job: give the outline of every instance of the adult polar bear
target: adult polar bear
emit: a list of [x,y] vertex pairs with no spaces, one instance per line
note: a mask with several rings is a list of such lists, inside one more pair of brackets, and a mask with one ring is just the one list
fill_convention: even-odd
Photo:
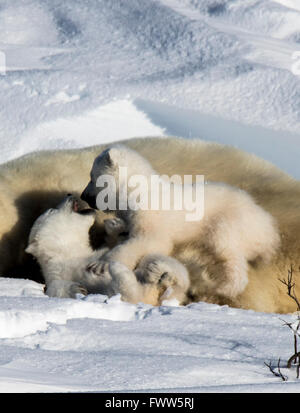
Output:
[[[249,273],[249,283],[245,291],[235,300],[227,303],[234,306],[269,312],[289,312],[295,310],[295,305],[286,293],[286,289],[277,279],[286,277],[291,264],[298,270],[300,263],[300,182],[293,179],[270,163],[232,147],[195,140],[185,140],[178,138],[138,138],[121,142],[138,152],[147,159],[160,174],[175,175],[188,175],[203,174],[207,180],[224,182],[248,191],[254,198],[258,204],[262,206],[276,218],[281,232],[282,244],[280,251],[274,260],[267,267],[250,268]],[[96,156],[110,145],[108,144],[84,149],[38,152],[24,156],[1,166],[0,179],[0,215],[0,275],[10,275],[29,276],[31,273],[24,274],[24,266],[29,258],[24,252],[31,226],[37,217],[45,210],[56,205],[70,192],[79,195],[88,183],[91,166]],[[190,266],[197,266],[197,251],[194,245],[185,245],[178,253],[178,257],[184,261],[189,261]],[[107,217],[99,211],[96,225],[91,235],[94,245],[101,240],[104,232],[102,222]],[[194,299],[225,303],[217,297],[208,297],[204,295]],[[300,279],[296,280],[296,291],[300,297]]]

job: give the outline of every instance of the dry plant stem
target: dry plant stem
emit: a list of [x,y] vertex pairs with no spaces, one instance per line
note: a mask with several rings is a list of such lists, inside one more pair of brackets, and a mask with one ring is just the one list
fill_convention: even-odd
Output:
[[[297,378],[299,378],[300,368],[300,352],[298,352],[298,344],[297,339],[298,341],[300,322],[300,317],[298,313],[298,323],[296,328],[293,328],[292,323],[284,323],[293,331],[294,337],[294,355],[292,355],[288,361],[287,366],[289,368],[291,367],[292,363],[297,364]],[[287,280],[283,279],[284,280],[280,279],[278,280],[283,283],[287,288],[287,292],[290,298],[292,298],[295,302],[297,306],[297,311],[300,312],[300,303],[296,295],[295,290],[295,282],[293,282],[294,269],[292,265],[291,266],[289,271],[288,269],[288,276]]]
[[295,302],[297,306],[297,311],[300,311],[300,303],[295,293],[295,283],[293,282],[293,278],[294,270],[292,264],[289,271],[288,269],[288,276],[287,280],[283,279],[279,279],[280,282],[287,286],[288,294]]
[[269,364],[265,363],[263,363],[267,366],[274,376],[279,377],[284,381],[287,381],[287,377],[284,375],[282,373],[280,369],[280,359],[279,357],[277,367],[278,371],[277,373],[274,369],[274,367],[272,367],[271,362]]

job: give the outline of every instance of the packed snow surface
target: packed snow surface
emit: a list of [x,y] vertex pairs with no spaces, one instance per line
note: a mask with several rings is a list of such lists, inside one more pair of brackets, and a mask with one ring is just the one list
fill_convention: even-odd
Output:
[[[299,389],[299,383],[295,378],[295,372],[282,369],[291,379],[286,383],[270,374],[264,363],[272,360],[276,365],[278,356],[285,360],[292,354],[293,340],[290,331],[278,314],[271,315],[201,303],[194,304],[184,307],[165,305],[156,308],[145,305],[134,305],[122,302],[118,296],[109,299],[100,295],[92,295],[75,299],[61,299],[49,298],[44,295],[42,286],[27,280],[14,280],[3,278],[0,282],[0,391],[171,391],[175,392],[244,391],[294,391]],[[281,316],[286,321],[293,321],[293,315]]]
[[[0,6],[0,163],[34,150],[81,147],[138,136],[178,135],[188,139],[193,137],[234,145],[271,161],[296,178],[300,179],[300,76],[294,73],[299,66],[294,53],[300,50],[300,6],[297,0],[15,0],[2,0]],[[288,372],[289,382],[283,382],[271,374],[263,363],[281,358],[283,364],[292,353],[293,341],[290,330],[285,326],[279,315],[258,313],[200,303],[181,308],[168,303],[160,308],[124,303],[120,299],[94,295],[73,300],[48,298],[43,293],[43,286],[30,281],[1,278],[0,283],[0,391],[206,391],[299,391],[300,382],[295,379],[294,371]],[[290,322],[293,315],[281,317]]]

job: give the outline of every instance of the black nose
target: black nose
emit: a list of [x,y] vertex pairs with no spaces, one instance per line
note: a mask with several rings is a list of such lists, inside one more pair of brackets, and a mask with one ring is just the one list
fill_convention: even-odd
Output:
[[81,199],[87,203],[91,208],[96,209],[97,209],[96,200],[95,202],[95,197],[90,196],[86,191],[87,190],[84,190],[81,195]]
[[80,198],[84,201],[86,201],[87,193],[86,195],[86,190],[84,190],[81,195]]

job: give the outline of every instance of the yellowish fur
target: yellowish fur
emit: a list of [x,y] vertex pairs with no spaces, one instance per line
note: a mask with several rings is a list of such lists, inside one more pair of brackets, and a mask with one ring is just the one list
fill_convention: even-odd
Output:
[[[144,256],[155,253],[171,255],[176,246],[194,242],[198,244],[199,264],[195,270],[192,287],[193,296],[204,289],[210,293],[230,298],[234,298],[243,292],[248,282],[248,262],[261,263],[268,262],[275,253],[279,245],[279,237],[274,219],[244,191],[226,184],[210,182],[191,185],[183,185],[177,181],[170,192],[170,205],[167,210],[151,208],[150,202],[147,209],[122,208],[115,211],[117,216],[125,220],[129,233],[129,238],[104,255],[99,265],[106,266],[107,261],[119,261],[133,271]],[[140,180],[143,193],[139,198],[140,203],[142,198],[149,200],[156,192],[156,197],[161,199],[166,190],[166,186],[151,187],[151,179],[158,174],[147,161],[136,152],[123,145],[114,145],[96,158],[91,169],[91,179],[82,195],[91,205],[96,205],[96,199],[101,196],[101,190],[97,184],[97,177],[111,175],[116,183],[106,187],[105,196],[120,198],[120,193],[127,193],[127,199],[132,199],[133,190],[128,179],[134,177]],[[198,214],[185,207],[188,196],[193,192],[195,198],[196,193],[203,192],[203,218],[199,208]],[[203,267],[201,260],[202,247],[210,250],[210,258]],[[182,209],[174,211],[173,206],[176,201],[181,201]],[[120,175],[120,168],[126,168],[126,180]],[[201,206],[201,197],[197,197],[197,207]],[[189,202],[189,207],[197,208]],[[161,182],[166,182],[165,178],[161,178]],[[193,221],[187,219],[192,215]],[[189,268],[189,262],[184,263]],[[205,254],[206,261],[209,256]]]
[[[290,312],[296,309],[293,301],[287,296],[285,288],[277,279],[286,277],[290,265],[294,265],[295,271],[296,292],[300,297],[300,278],[298,269],[300,264],[300,182],[294,179],[268,162],[232,147],[195,140],[185,140],[177,138],[139,138],[121,142],[136,150],[150,162],[158,173],[170,175],[203,174],[207,180],[224,182],[248,191],[259,205],[263,206],[277,220],[281,236],[281,249],[268,265],[250,267],[248,274],[249,282],[244,292],[238,297],[231,301],[212,295],[207,295],[207,291],[197,291],[190,299],[221,303],[225,303],[238,307],[268,312]],[[68,193],[80,194],[89,180],[90,168],[96,156],[110,144],[84,149],[60,151],[48,151],[31,154],[0,166],[0,229],[1,233],[0,250],[0,273],[7,276],[13,274],[30,275],[24,271],[24,264],[27,259],[24,251],[30,229],[34,221],[44,210],[55,205]],[[192,279],[198,275],[195,269],[199,264],[199,245],[188,244],[177,246],[174,255],[184,262],[188,262],[189,270]],[[99,211],[96,225],[91,235],[95,246],[104,232],[102,222],[107,216]],[[209,258],[210,252],[204,249],[201,258],[201,263],[206,253]]]
[[[89,242],[89,229],[94,223],[96,212],[92,210],[79,211],[77,207],[78,201],[70,194],[55,208],[49,209],[37,218],[30,232],[28,244],[26,252],[34,256],[40,264],[46,286],[45,291],[48,296],[55,297],[74,298],[77,294],[98,293],[112,296],[120,293],[122,300],[134,303],[144,302],[148,304],[159,305],[166,299],[175,299],[181,303],[185,298],[189,285],[189,279],[187,270],[183,265],[173,258],[160,255],[149,255],[142,260],[136,270],[132,271],[125,266],[118,262],[111,262],[104,271],[98,271],[98,262],[109,248],[103,248],[93,251]],[[110,227],[112,233],[122,231],[121,225]]]

